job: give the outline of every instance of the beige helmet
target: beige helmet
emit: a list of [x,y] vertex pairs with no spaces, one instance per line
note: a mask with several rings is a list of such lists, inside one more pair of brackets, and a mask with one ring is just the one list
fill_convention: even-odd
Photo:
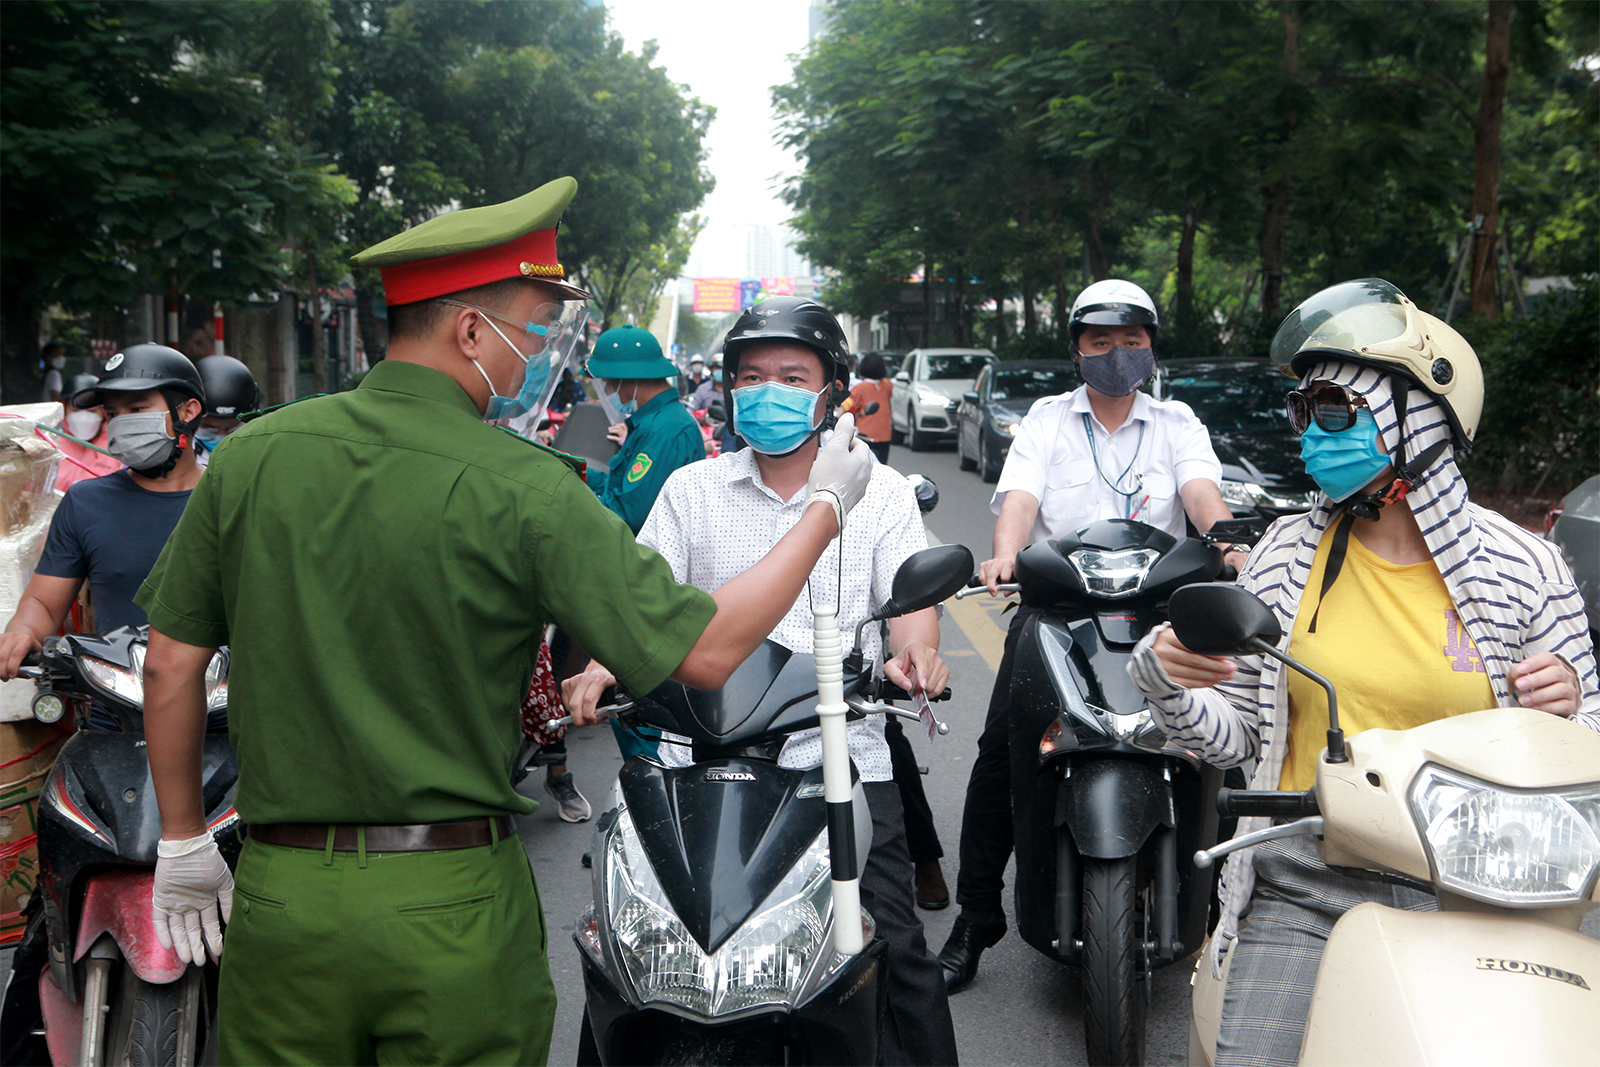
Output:
[[1484,384],[1481,366],[1470,344],[1448,324],[1420,309],[1393,285],[1381,279],[1367,278],[1342,283],[1322,290],[1297,306],[1282,323],[1272,342],[1270,352],[1273,363],[1292,377],[1301,378],[1314,363],[1331,358],[1400,374],[1437,399],[1452,424],[1457,448],[1464,452],[1471,447],[1482,411]]

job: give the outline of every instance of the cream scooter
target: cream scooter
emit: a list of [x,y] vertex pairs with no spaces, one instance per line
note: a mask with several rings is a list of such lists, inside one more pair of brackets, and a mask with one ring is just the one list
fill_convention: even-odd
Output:
[[[1330,726],[1314,789],[1305,793],[1221,790],[1218,807],[1237,815],[1297,819],[1234,839],[1195,856],[1201,868],[1238,849],[1297,834],[1315,834],[1327,864],[1400,876],[1438,894],[1440,912],[1409,912],[1365,902],[1337,921],[1324,951],[1300,1055],[1301,1065],[1565,1065],[1600,1062],[1600,943],[1577,930],[1600,896],[1600,734],[1543,712],[1507,707],[1451,717],[1405,731],[1367,730],[1347,743],[1339,728],[1333,685],[1276,649],[1282,633],[1276,617],[1258,598],[1236,587],[1204,585],[1176,590],[1168,606],[1175,634],[1188,648],[1206,655],[1268,654],[1327,690]],[[1209,1067],[1214,1059],[1226,974],[1216,980],[1204,949],[1193,982],[1190,1063]]]

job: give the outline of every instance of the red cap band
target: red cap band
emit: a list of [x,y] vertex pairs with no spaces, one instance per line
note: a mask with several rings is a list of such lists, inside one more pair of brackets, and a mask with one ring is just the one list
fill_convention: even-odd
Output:
[[524,277],[561,281],[566,275],[557,260],[555,227],[530,233],[493,247],[419,260],[382,268],[386,305],[401,305],[429,299],[511,278]]

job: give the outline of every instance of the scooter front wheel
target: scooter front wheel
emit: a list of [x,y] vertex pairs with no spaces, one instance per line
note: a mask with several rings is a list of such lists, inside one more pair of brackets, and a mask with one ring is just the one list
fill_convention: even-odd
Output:
[[1085,1027],[1087,1063],[1119,1065],[1144,1063],[1147,987],[1140,979],[1142,948],[1138,939],[1136,858],[1108,860],[1084,857],[1082,885],[1082,976],[1085,1005]]
[[106,1062],[134,1067],[188,1067],[198,1062],[205,1011],[204,971],[191,965],[177,981],[169,984],[153,984],[140,979],[125,962],[121,968],[121,980],[110,1004]]

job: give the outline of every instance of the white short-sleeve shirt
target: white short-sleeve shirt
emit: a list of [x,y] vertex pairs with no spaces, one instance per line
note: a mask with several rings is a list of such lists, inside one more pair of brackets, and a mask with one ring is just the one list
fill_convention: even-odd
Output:
[[1185,516],[1180,487],[1202,477],[1220,486],[1221,467],[1204,426],[1187,405],[1177,401],[1157,401],[1138,391],[1128,420],[1109,433],[1094,415],[1084,386],[1072,392],[1036,402],[1018,429],[990,504],[998,516],[1006,493],[1022,489],[1040,502],[1029,543],[1063,536],[1090,522],[1113,518],[1136,518],[1180,538],[1185,535]]
[[[670,563],[676,579],[711,592],[757,563],[799,520],[805,507],[803,490],[786,502],[762,482],[753,451],[745,449],[679,468],[668,477],[637,539],[658,552]],[[912,488],[903,476],[888,466],[875,464],[865,497],[848,515],[842,540],[844,554],[838,620],[847,655],[853,648],[854,627],[889,600],[894,574],[907,556],[927,546],[927,536]],[[882,716],[875,715],[848,725],[849,751],[864,782],[883,782],[893,779]],[[803,591],[769,637],[788,648],[807,655],[813,651],[813,618],[810,598]],[[834,539],[811,574],[810,592],[818,604],[833,603],[839,570],[840,539]],[[810,730],[791,736],[780,754],[780,766],[807,769],[821,763],[820,731]],[[665,766],[688,765],[689,748],[663,743],[658,757]],[[869,658],[881,654],[876,625],[863,630],[863,650]]]

